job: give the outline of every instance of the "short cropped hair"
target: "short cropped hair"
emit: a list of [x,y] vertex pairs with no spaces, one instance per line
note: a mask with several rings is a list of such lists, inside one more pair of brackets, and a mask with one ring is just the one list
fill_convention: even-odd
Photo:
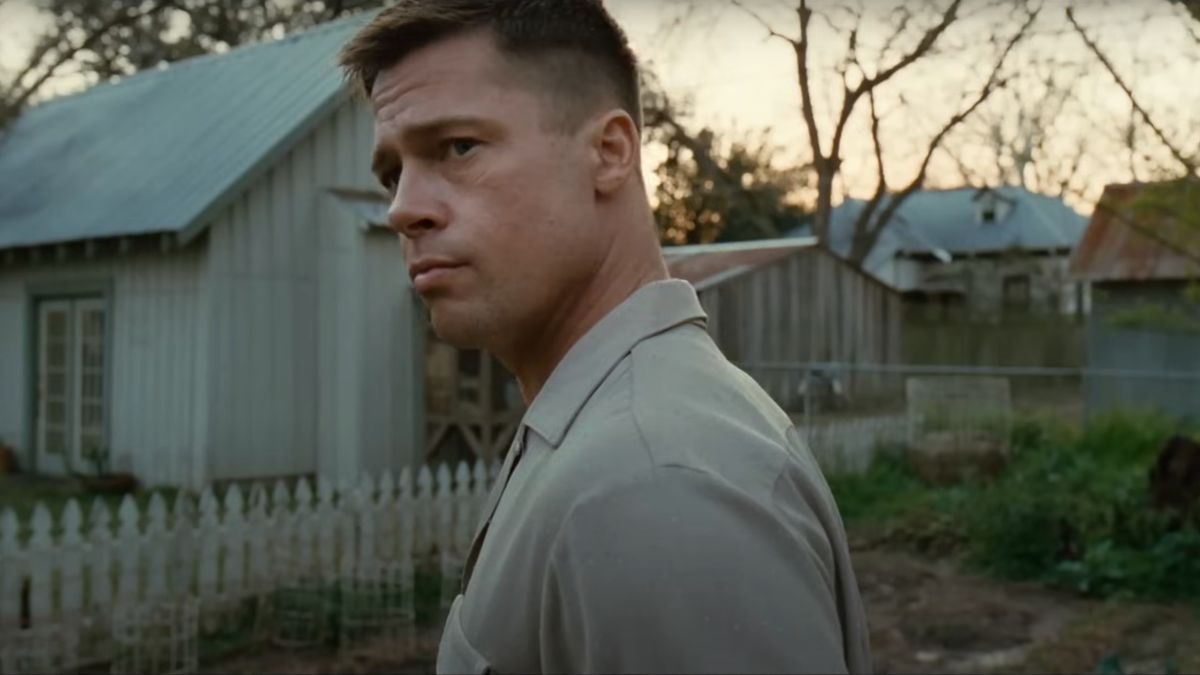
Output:
[[600,0],[401,0],[382,10],[343,47],[338,60],[344,72],[369,98],[380,71],[397,64],[417,49],[458,34],[481,29],[490,31],[500,51],[517,65],[529,67],[539,85],[553,97],[553,125],[563,131],[574,130],[605,101],[614,101],[631,116],[640,130],[642,126],[638,64],[625,35]]

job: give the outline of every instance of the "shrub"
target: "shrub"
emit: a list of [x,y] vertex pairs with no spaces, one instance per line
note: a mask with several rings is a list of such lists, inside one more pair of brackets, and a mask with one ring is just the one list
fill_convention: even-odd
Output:
[[924,499],[927,488],[912,470],[902,453],[894,449],[884,449],[879,452],[866,472],[858,473],[832,474],[828,476],[828,483],[834,495],[842,518],[848,522],[859,522],[867,520],[883,521],[904,511],[912,501]]
[[1014,422],[1011,432],[1013,454],[1005,471],[991,483],[968,483],[946,489],[922,484],[899,452],[883,455],[863,476],[834,476],[830,482],[844,517],[850,522],[872,520],[885,524],[895,538],[918,550],[943,554],[962,548],[970,565],[1001,578],[1040,581],[1100,597],[1130,597],[1152,599],[1200,599],[1200,532],[1151,507],[1147,475],[1167,437],[1184,430],[1162,415],[1119,413],[1091,421],[1082,432],[1074,433],[1054,419],[1021,418]]

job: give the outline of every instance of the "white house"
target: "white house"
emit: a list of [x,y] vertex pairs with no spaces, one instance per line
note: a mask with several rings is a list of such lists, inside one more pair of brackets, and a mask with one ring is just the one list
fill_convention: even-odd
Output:
[[26,468],[51,474],[84,469],[89,447],[108,449],[113,468],[131,471],[145,484],[197,485],[220,480],[314,474],[336,481],[421,461],[424,328],[394,234],[370,225],[358,198],[376,189],[369,169],[373,130],[369,105],[354,95],[335,64],[337,50],[367,18],[359,14],[284,39],[190,60],[43,104],[25,112],[0,145],[0,438],[19,449]]
[[[861,264],[862,270],[902,293],[909,307],[964,309],[973,315],[994,316],[1009,311],[1046,314],[1074,314],[1087,309],[1086,287],[1071,278],[1068,272],[1070,254],[1085,229],[1087,220],[1058,198],[1035,193],[1017,186],[916,191],[898,208]],[[842,257],[850,256],[857,221],[867,205],[863,200],[848,199],[833,210],[830,219],[829,248]],[[798,237],[810,234],[806,226],[792,233]],[[879,207],[886,207],[889,197]]]

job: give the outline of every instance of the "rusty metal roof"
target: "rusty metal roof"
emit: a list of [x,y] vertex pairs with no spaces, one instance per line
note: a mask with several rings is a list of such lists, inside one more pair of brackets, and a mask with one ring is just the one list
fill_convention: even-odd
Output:
[[1134,200],[1152,190],[1181,190],[1178,204],[1196,203],[1196,193],[1187,193],[1188,189],[1200,191],[1200,186],[1190,181],[1153,184],[1115,184],[1106,186],[1089,224],[1071,259],[1070,272],[1072,276],[1093,282],[1104,281],[1174,280],[1200,278],[1200,232],[1188,229],[1178,218],[1145,208],[1135,209]]
[[815,238],[794,238],[715,244],[663,247],[663,253],[672,277],[688,281],[699,291],[749,271],[780,260],[816,245]]

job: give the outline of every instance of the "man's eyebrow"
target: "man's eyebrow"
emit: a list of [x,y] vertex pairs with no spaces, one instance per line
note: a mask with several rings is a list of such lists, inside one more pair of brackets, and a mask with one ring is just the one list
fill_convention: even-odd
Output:
[[470,115],[452,115],[432,119],[407,126],[401,131],[401,140],[407,143],[417,143],[443,133],[449,128],[458,127],[486,127],[490,124],[481,117]]

